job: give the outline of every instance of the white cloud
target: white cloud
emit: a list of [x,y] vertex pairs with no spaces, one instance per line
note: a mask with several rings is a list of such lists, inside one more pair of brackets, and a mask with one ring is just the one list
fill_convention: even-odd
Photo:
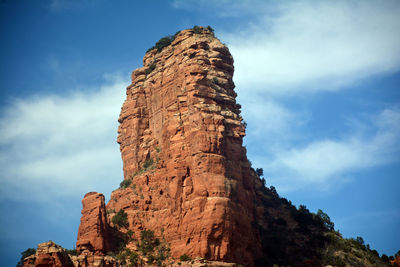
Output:
[[[291,96],[290,101],[304,101],[303,96],[307,93],[343,90],[374,76],[389,74],[400,70],[400,21],[400,5],[398,1],[232,1],[181,1],[177,0],[173,2],[177,8],[208,8],[221,17],[232,16],[241,18],[244,23],[217,33],[221,40],[227,44],[235,60],[235,81],[240,102],[243,106],[243,117],[248,123],[248,138],[250,157],[257,167],[264,167],[269,176],[271,184],[277,185],[281,191],[297,189],[303,186],[316,185],[321,188],[328,187],[335,182],[343,181],[358,171],[386,164],[394,160],[399,146],[398,109],[386,109],[373,120],[368,123],[359,120],[349,132],[342,131],[341,138],[327,136],[323,139],[315,139],[312,132],[307,136],[302,136],[310,115],[319,111],[308,108],[300,111],[282,101],[281,96]],[[323,122],[316,127],[324,127],[327,122]],[[344,128],[339,122],[337,127]],[[328,95],[320,94],[320,98]]]
[[361,80],[372,75],[394,72],[400,69],[400,21],[397,16],[400,12],[400,5],[398,1],[301,1],[265,2],[262,8],[259,1],[249,1],[245,3],[258,3],[252,7],[271,12],[258,13],[252,22],[243,29],[234,32],[230,31],[220,34],[222,40],[227,43],[235,59],[235,80],[239,91],[244,90],[248,93],[261,92],[276,95],[283,95],[324,90],[336,90]]
[[80,198],[88,191],[96,191],[107,193],[114,188],[122,178],[122,171],[119,147],[116,141],[119,111],[122,104],[127,83],[116,77],[109,76],[109,81],[98,89],[92,88],[82,88],[78,91],[71,91],[64,96],[52,95],[35,96],[25,99],[16,99],[8,106],[3,108],[0,120],[0,164],[2,171],[0,182],[1,197],[9,199],[30,200],[48,200],[63,196],[72,196]]
[[174,8],[190,10],[197,9],[203,10],[208,12],[213,11],[213,13],[221,17],[242,17],[245,15],[254,15],[262,13],[264,14],[268,11],[266,8],[266,4],[270,5],[272,1],[262,0],[243,0],[239,1],[231,0],[173,0],[172,4]]
[[374,135],[360,135],[360,131],[354,129],[354,135],[349,134],[347,138],[342,140],[336,140],[330,139],[315,141],[310,143],[305,146],[277,152],[274,159],[269,163],[266,160],[266,168],[270,173],[272,179],[271,183],[280,187],[283,191],[297,189],[300,185],[305,186],[312,184],[319,186],[323,188],[335,183],[341,182],[344,177],[354,172],[363,170],[397,161],[400,150],[400,110],[392,108],[383,110],[380,114],[371,119],[371,126],[362,128],[372,128],[376,131]]
[[246,116],[252,123],[253,128],[250,134],[259,135],[264,135],[270,133],[281,133],[286,130],[291,126],[287,125],[292,122],[295,116],[292,112],[282,105],[272,100],[268,100],[260,101],[255,99],[245,101],[247,104],[242,109]]
[[[245,103],[242,107],[242,111],[244,115],[244,119],[248,126],[246,131],[247,135],[246,140],[250,145],[252,142],[263,143],[267,143],[269,150],[276,145],[282,145],[283,142],[290,140],[297,139],[296,134],[304,125],[307,121],[309,116],[305,111],[299,111],[295,112],[282,103],[277,102],[273,99],[264,99],[260,96],[256,97],[248,97],[240,97],[239,103]],[[259,140],[269,140],[266,142],[262,142]]]

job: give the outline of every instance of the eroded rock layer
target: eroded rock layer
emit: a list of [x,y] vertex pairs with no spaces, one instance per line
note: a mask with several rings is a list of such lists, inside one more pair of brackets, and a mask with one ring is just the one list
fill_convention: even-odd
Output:
[[72,255],[68,254],[66,250],[52,241],[42,243],[38,244],[38,246],[35,254],[28,257],[24,259],[23,267],[116,267],[121,265],[116,259],[110,256],[106,256],[94,255],[91,253],[88,254],[87,251],[83,252],[79,255]]
[[223,44],[207,29],[202,29],[196,33],[192,30],[181,31],[170,45],[160,51],[153,49],[146,54],[143,61],[144,66],[132,72],[132,83],[127,89],[127,98],[123,105],[119,119],[120,124],[118,139],[122,155],[124,175],[124,180],[133,180],[129,187],[119,189],[113,192],[106,209],[118,211],[123,208],[128,215],[129,227],[138,237],[142,229],[153,229],[159,236],[163,235],[170,244],[172,256],[177,257],[186,254],[192,257],[200,256],[212,260],[220,260],[252,264],[253,256],[261,246],[258,237],[250,227],[254,221],[254,182],[242,143],[245,130],[240,113],[240,107],[235,100],[234,84],[232,78],[234,69],[232,57],[227,47]]
[[96,192],[91,192],[86,194],[82,201],[82,215],[77,238],[76,248],[78,253],[84,252],[91,254],[104,255],[107,251],[111,251],[113,248],[113,241],[111,229],[108,222],[106,214],[105,201],[104,195]]
[[25,258],[24,263],[24,267],[73,267],[74,265],[70,257],[61,246],[58,245],[51,241],[38,244],[37,250],[35,254]]

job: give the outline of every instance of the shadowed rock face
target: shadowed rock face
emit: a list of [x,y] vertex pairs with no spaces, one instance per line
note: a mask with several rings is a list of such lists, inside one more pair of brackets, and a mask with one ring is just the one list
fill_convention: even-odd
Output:
[[86,194],[82,202],[82,214],[81,221],[78,232],[78,237],[76,246],[78,253],[85,251],[92,254],[103,255],[108,251],[112,250],[112,236],[111,229],[107,220],[104,195],[96,192],[91,192]]
[[114,191],[106,208],[117,210],[124,209],[128,215],[129,227],[138,237],[142,229],[153,229],[158,236],[162,234],[170,244],[172,256],[178,257],[184,253],[192,257],[200,256],[212,260],[219,260],[239,262],[252,265],[254,255],[260,247],[258,236],[252,232],[251,225],[254,220],[254,182],[242,143],[245,130],[240,113],[240,107],[235,100],[234,84],[232,78],[234,69],[232,57],[227,47],[205,28],[201,33],[195,33],[191,30],[181,31],[172,43],[159,52],[155,49],[147,53],[144,58],[144,66],[132,72],[132,84],[127,87],[127,96],[122,108],[119,120],[118,141],[122,155],[124,175],[124,180],[133,180],[130,187]]

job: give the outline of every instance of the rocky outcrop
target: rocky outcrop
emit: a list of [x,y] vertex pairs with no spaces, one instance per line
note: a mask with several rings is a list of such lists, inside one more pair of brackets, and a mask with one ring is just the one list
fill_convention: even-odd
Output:
[[163,235],[170,244],[172,256],[177,257],[184,254],[194,257],[200,256],[212,260],[237,261],[251,266],[253,255],[260,249],[259,240],[252,230],[253,217],[254,181],[242,142],[245,130],[240,113],[240,107],[235,100],[234,84],[232,80],[233,72],[233,59],[227,47],[223,44],[207,29],[201,28],[200,33],[189,30],[180,31],[170,45],[158,52],[156,48],[148,52],[143,59],[144,66],[132,72],[132,83],[127,89],[127,98],[123,105],[119,119],[120,124],[118,137],[123,161],[124,179],[132,181],[131,186],[113,192],[107,208],[117,210],[123,209],[128,213],[129,227],[138,237],[142,229],[154,229],[159,236],[163,228]]
[[35,255],[30,256],[24,259],[24,267],[29,267],[33,266],[38,267],[74,267],[74,266],[69,256],[64,249],[60,246],[51,241],[50,241],[39,244]]
[[77,256],[69,255],[66,250],[52,241],[41,243],[39,244],[35,254],[25,258],[23,267],[96,267],[113,267],[120,266],[120,262],[118,262],[115,258],[110,256],[106,256],[94,255],[85,251]]
[[110,256],[90,255],[89,255],[85,253],[82,253],[78,256],[71,256],[71,259],[74,265],[74,267],[114,267],[121,266],[121,265],[114,257]]
[[76,246],[78,253],[84,252],[88,254],[104,255],[106,251],[111,251],[113,248],[112,240],[113,241],[111,228],[110,228],[106,214],[105,201],[104,195],[96,192],[91,192],[86,194],[82,201],[82,214],[81,221],[78,232],[78,236]]
[[396,267],[400,267],[400,256],[397,256],[397,257],[390,261],[391,265]]

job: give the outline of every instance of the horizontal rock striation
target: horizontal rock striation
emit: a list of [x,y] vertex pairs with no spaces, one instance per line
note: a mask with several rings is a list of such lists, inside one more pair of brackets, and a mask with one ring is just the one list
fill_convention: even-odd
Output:
[[76,248],[78,253],[84,252],[88,254],[104,255],[108,251],[113,250],[114,246],[113,242],[112,229],[110,228],[106,214],[105,201],[104,195],[96,192],[90,192],[85,195],[82,201],[82,215],[77,238]]
[[32,267],[30,266],[39,267],[74,267],[72,260],[62,247],[58,245],[51,241],[47,241],[49,242],[40,243],[35,254],[25,258],[24,263],[24,267]]
[[144,66],[132,72],[132,83],[127,89],[127,98],[123,105],[119,119],[118,141],[121,151],[123,163],[124,179],[132,182],[130,187],[114,191],[106,209],[123,210],[128,214],[129,227],[138,237],[142,229],[154,229],[159,236],[163,235],[170,244],[172,256],[177,257],[184,254],[194,257],[198,256],[213,260],[233,261],[252,265],[253,255],[259,248],[259,240],[252,230],[254,203],[254,180],[250,174],[250,168],[242,142],[245,130],[240,113],[240,105],[236,103],[233,80],[233,59],[227,47],[223,44],[207,29],[201,28],[201,33],[190,30],[180,31],[170,45],[160,51],[153,49],[146,54],[143,61]]

